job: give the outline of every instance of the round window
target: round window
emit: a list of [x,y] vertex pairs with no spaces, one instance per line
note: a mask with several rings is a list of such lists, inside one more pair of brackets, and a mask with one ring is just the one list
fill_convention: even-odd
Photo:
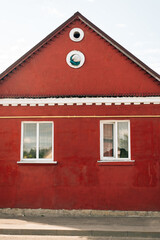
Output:
[[73,50],[75,51],[72,51],[67,54],[66,60],[68,65],[73,68],[79,68],[84,64],[85,58],[84,54],[79,51]]
[[82,40],[84,36],[84,33],[82,29],[78,28],[74,28],[70,31],[69,35],[71,40],[77,42],[78,42]]

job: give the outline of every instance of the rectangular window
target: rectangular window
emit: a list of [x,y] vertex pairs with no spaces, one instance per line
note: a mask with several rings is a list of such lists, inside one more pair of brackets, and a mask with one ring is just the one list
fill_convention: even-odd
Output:
[[53,123],[51,122],[22,122],[22,127],[21,146],[21,160],[39,160],[39,162],[43,160],[53,160]]
[[101,121],[100,124],[100,150],[101,160],[117,160],[121,161],[130,160],[130,122],[128,121]]

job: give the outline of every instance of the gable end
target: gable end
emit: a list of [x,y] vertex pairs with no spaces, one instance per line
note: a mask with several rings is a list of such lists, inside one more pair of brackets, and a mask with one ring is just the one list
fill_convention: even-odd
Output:
[[85,24],[95,32],[102,38],[110,44],[116,49],[129,59],[153,78],[154,79],[158,81],[160,81],[160,75],[154,71],[145,64],[131,53],[114,40],[96,26],[81,14],[77,11],[73,16],[66,21],[56,29],[52,32],[45,38],[41,41],[25,54],[9,67],[3,72],[0,75],[0,81],[4,80],[7,76],[11,73],[19,66],[20,66],[29,58],[43,47],[50,41],[53,41],[53,38],[58,36],[57,35],[62,31],[71,24],[72,24],[73,21],[78,20],[83,21],[81,22]]

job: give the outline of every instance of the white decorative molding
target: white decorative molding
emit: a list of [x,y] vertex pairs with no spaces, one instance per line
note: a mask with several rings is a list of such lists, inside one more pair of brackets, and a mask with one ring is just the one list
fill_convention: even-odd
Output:
[[130,105],[132,103],[128,102],[125,102],[124,105]]
[[135,105],[140,105],[142,103],[140,102],[134,102]]
[[[87,103],[84,104],[88,105],[92,105],[92,103],[85,102]],[[82,105],[82,104],[81,103],[81,105]]]
[[111,105],[113,103],[105,102],[105,105]]
[[144,104],[150,104],[150,102],[144,102]]
[[97,105],[101,105],[103,104],[107,106],[114,105],[122,105],[120,104],[128,105],[132,104],[136,105],[145,104],[160,104],[160,97],[96,97],[83,97],[81,98],[75,97],[71,98],[6,98],[0,99],[0,105],[5,106],[34,106],[38,106],[42,107],[47,105],[50,106],[58,105],[60,106],[67,105],[71,105],[75,104],[79,106],[84,105],[82,104],[89,105],[93,105],[91,104]]
[[[76,103],[76,105],[83,105],[83,103],[79,102],[81,103]],[[92,103],[90,104],[91,103],[86,103],[86,105],[92,105]]]
[[45,104],[41,103],[39,104],[37,105],[39,106],[45,106]]
[[[74,103],[71,102],[66,103],[67,105],[73,105]],[[65,103],[64,103],[65,104]],[[59,105],[59,104],[58,104]]]
[[31,103],[28,105],[32,106],[36,106],[36,103]]
[[84,36],[84,33],[82,29],[78,28],[74,28],[70,31],[69,35],[70,39],[75,42],[78,42],[82,40]]
[[[83,53],[79,51],[75,50],[74,50],[70,52],[69,52],[66,57],[66,61],[69,66],[76,69],[77,68],[83,67],[81,66],[83,65],[85,61],[85,57]],[[74,63],[77,65],[72,64]]]
[[62,105],[60,106],[64,105],[64,103],[60,103],[57,105]]
[[102,105],[102,102],[97,102],[94,104],[98,105]]
[[[54,106],[56,104],[54,103],[48,103],[49,106]],[[46,104],[47,104],[47,103],[46,102]]]

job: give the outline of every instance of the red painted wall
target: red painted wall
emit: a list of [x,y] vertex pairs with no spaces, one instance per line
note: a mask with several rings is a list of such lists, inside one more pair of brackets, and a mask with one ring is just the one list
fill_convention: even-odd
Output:
[[[100,159],[100,118],[54,119],[43,119],[45,120],[54,121],[54,159],[59,162],[57,165],[37,164],[16,164],[20,159],[21,123],[24,119],[0,119],[0,194],[0,207],[39,208],[66,209],[99,209],[130,210],[160,210],[160,150],[159,146],[160,140],[160,118],[128,118],[131,124],[131,159],[136,161],[133,166],[110,166],[100,165],[96,162]],[[160,109],[159,105],[142,105],[118,106],[98,106],[94,105],[90,106],[80,106],[26,107],[1,107],[0,112],[2,116],[11,115],[9,116],[56,115],[115,115],[115,120],[117,115],[152,115],[159,114]],[[38,121],[41,119],[33,119]]]
[[[126,117],[123,119],[129,119],[131,124],[131,159],[136,161],[134,165],[125,166],[102,165],[97,162],[100,158],[100,118],[82,118],[42,119],[45,121],[54,121],[54,158],[58,165],[36,164],[16,164],[20,159],[21,123],[24,119],[0,119],[0,207],[70,209],[149,210],[160,210],[160,118],[134,118]],[[4,79],[0,86],[0,96],[6,96],[81,95],[136,94],[160,94],[160,88],[157,81],[152,78],[136,65],[129,60],[94,32],[79,21],[74,21],[51,41]],[[160,105],[149,104],[131,105],[123,105],[117,106],[95,106],[48,106],[42,107],[0,106],[0,116],[28,116],[79,115],[112,116],[125,115],[159,115]],[[84,53],[86,60],[84,66],[78,69],[70,68],[66,62],[66,55],[73,50],[79,50]],[[73,27],[81,27],[84,31],[84,40],[77,43],[70,40],[69,33]]]
[[[94,32],[79,21],[75,21],[62,31],[46,45],[34,54],[25,62],[10,74],[8,76],[0,86],[0,96],[12,96],[23,95],[27,96],[40,95],[89,95],[130,94],[144,94],[149,93],[160,94],[160,89],[157,81],[152,78],[144,71],[135,64]],[[78,50],[84,53],[86,61],[82,68],[76,69],[69,67],[66,62],[66,55],[73,50]],[[84,39],[79,42],[73,42],[69,37],[69,31],[75,27],[79,27],[84,30]]]

